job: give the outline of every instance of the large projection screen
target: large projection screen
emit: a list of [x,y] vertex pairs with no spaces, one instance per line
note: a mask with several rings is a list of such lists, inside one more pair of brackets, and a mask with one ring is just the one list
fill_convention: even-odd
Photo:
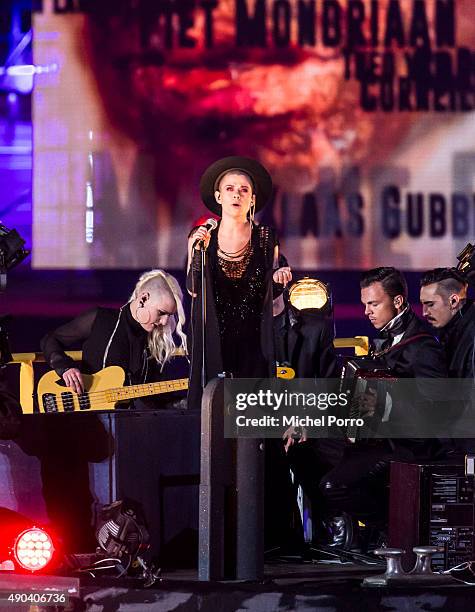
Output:
[[34,57],[36,72],[33,99],[34,144],[33,265],[37,268],[182,268],[185,258],[188,231],[207,212],[199,199],[198,184],[201,173],[214,159],[234,153],[258,158],[269,168],[275,183],[275,195],[260,219],[278,229],[284,252],[293,267],[303,269],[361,269],[388,264],[407,270],[455,264],[456,255],[475,235],[475,3],[471,0],[357,0],[229,0],[178,2],[162,0],[95,2],[92,12],[59,12],[60,3],[46,2],[34,17]]

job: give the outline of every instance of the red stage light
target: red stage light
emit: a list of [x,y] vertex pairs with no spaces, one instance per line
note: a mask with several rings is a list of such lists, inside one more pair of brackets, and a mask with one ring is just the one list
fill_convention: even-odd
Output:
[[25,530],[17,537],[13,548],[14,556],[17,563],[24,569],[31,571],[38,571],[43,569],[48,565],[52,558],[54,553],[54,547],[52,538],[45,530],[34,527]]

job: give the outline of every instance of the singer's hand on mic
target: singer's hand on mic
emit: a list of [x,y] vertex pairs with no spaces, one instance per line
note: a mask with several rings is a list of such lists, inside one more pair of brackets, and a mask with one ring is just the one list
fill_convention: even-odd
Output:
[[196,230],[190,237],[188,243],[190,248],[201,249],[203,245],[205,249],[207,248],[211,237],[211,232],[207,230],[206,226],[199,226]]

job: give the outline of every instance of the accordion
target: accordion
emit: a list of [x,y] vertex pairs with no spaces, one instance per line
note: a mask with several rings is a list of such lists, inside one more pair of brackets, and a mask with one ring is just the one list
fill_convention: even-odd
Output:
[[[349,398],[348,407],[348,412],[345,416],[352,420],[363,420],[365,433],[363,435],[361,426],[352,426],[344,433],[351,441],[360,438],[376,437],[372,434],[377,432],[379,424],[384,421],[387,399],[387,384],[379,384],[383,381],[390,383],[396,380],[383,360],[366,356],[354,358],[346,358],[342,370],[340,385],[340,392],[347,393]],[[370,406],[368,406],[368,398],[371,398]]]

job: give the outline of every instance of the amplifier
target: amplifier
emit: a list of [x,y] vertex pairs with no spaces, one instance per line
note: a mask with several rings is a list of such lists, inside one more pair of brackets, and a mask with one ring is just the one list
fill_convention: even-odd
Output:
[[444,570],[463,562],[475,559],[475,543],[474,539],[475,513],[474,476],[465,476],[465,469],[462,464],[432,463],[407,463],[393,462],[391,466],[390,480],[389,533],[389,546],[402,548],[407,551],[403,559],[403,566],[406,571],[412,568],[415,558],[412,552],[412,547],[418,545],[432,545],[441,547],[442,551],[434,556],[432,566],[434,570]]

